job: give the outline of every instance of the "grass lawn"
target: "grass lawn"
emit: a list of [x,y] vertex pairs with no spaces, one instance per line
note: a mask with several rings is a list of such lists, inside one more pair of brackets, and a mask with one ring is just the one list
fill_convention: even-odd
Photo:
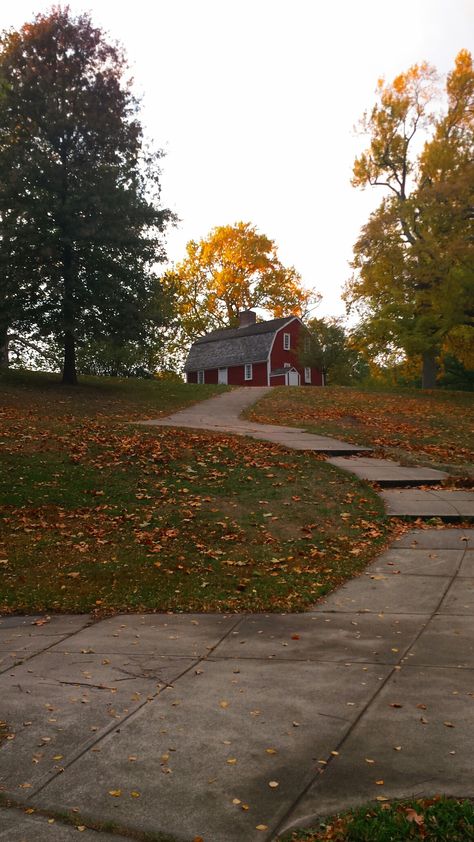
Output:
[[301,610],[364,567],[386,542],[390,529],[377,496],[365,485],[325,463],[314,454],[289,453],[270,444],[249,439],[172,429],[136,427],[127,422],[168,412],[219,391],[218,387],[161,384],[137,380],[87,379],[77,388],[65,388],[49,375],[8,374],[0,378],[0,507],[0,610],[7,612],[98,612],[163,610],[184,611]]
[[360,390],[349,387],[303,388],[280,387],[274,389],[246,413],[253,421],[301,426],[311,432],[334,436],[347,441],[369,446],[403,462],[450,467],[453,473],[465,474],[474,472],[474,394],[465,392],[405,390],[382,391]]
[[316,842],[382,842],[404,842],[408,840],[425,840],[425,842],[467,842],[474,839],[474,807],[470,801],[436,797],[431,799],[413,800],[397,803],[387,803],[376,806],[370,805],[355,809],[346,814],[323,821],[318,829],[296,831],[285,836],[281,841]]

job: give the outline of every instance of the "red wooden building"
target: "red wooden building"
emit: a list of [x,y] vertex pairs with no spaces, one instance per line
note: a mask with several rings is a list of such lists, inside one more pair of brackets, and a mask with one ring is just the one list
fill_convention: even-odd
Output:
[[239,313],[239,327],[214,331],[200,338],[192,345],[185,366],[188,383],[223,384],[253,386],[301,385],[314,386],[324,386],[321,370],[317,368],[300,366],[298,352],[310,336],[309,331],[298,317],[293,316],[257,323],[255,312],[248,310]]

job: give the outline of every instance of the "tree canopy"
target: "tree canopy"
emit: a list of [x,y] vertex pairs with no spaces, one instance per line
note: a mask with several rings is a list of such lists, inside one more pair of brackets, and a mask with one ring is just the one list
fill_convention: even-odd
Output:
[[362,380],[369,375],[369,366],[351,339],[340,319],[334,318],[313,318],[306,323],[311,335],[309,342],[303,341],[303,345],[299,350],[299,358],[303,366],[319,367],[323,374],[325,385],[352,385]]
[[233,225],[220,226],[213,229],[207,237],[199,242],[192,241],[187,244],[186,257],[174,270],[166,273],[164,280],[165,287],[173,294],[179,318],[179,324],[186,340],[190,341],[213,329],[236,326],[240,310],[260,308],[269,312],[276,318],[290,314],[304,316],[313,302],[319,301],[319,295],[314,291],[303,288],[300,276],[294,267],[284,267],[278,257],[275,243],[249,223],[239,222]]
[[[157,297],[157,281],[153,267],[165,258],[161,234],[172,215],[160,206],[159,154],[147,151],[138,117],[138,103],[131,90],[124,53],[117,45],[110,44],[85,14],[73,17],[69,10],[56,7],[15,31],[4,32],[0,40],[0,268],[1,272],[0,345],[4,344],[10,329],[24,330],[62,343],[64,351],[63,381],[76,382],[76,343],[112,337],[116,341],[137,340],[143,332],[143,313],[150,317],[149,302]],[[159,308],[154,307],[155,319],[160,319]]]
[[436,71],[427,64],[415,65],[390,83],[379,81],[377,103],[362,121],[362,128],[369,138],[369,147],[355,160],[353,184],[360,187],[382,186],[386,194],[363,228],[354,248],[353,275],[346,288],[345,296],[349,306],[355,305],[362,316],[367,345],[373,354],[382,351],[403,351],[409,356],[420,355],[423,360],[423,386],[435,386],[435,362],[444,347],[461,342],[468,350],[474,341],[474,240],[472,233],[474,198],[474,75],[471,54],[461,49],[446,80],[443,109],[437,110],[440,92]]

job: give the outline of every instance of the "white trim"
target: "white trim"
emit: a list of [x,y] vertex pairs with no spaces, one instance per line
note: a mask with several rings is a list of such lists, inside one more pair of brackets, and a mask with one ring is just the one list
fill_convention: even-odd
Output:
[[284,362],[283,365],[284,368],[291,368],[293,367],[291,363],[287,362]]
[[253,378],[253,367],[252,363],[248,363],[244,364],[244,380],[247,381],[251,381]]
[[300,386],[301,384],[301,378],[298,370],[293,366],[288,370],[288,372],[285,376],[285,383],[288,387],[290,385],[289,378],[290,380],[290,373],[295,372],[297,375],[298,380],[297,384],[291,384],[292,385],[296,385]]
[[267,385],[270,385],[271,359],[273,349],[276,338],[280,331],[286,328],[291,325],[294,320],[298,321],[302,327],[306,327],[302,321],[299,317],[292,317],[287,323],[280,328],[275,331],[269,351],[267,361]]
[[304,379],[305,383],[310,384],[311,384],[312,380],[311,375],[311,367],[305,367],[304,370]]
[[197,373],[197,382],[200,386],[201,385],[205,384],[205,370],[198,370]]
[[283,349],[287,351],[291,349],[291,334],[286,332],[284,333],[283,334]]

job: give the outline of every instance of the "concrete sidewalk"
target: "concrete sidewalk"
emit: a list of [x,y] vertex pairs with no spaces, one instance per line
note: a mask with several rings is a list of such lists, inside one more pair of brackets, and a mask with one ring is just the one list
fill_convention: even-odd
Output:
[[[0,677],[1,718],[7,722],[9,736],[0,753],[0,785],[11,797],[48,810],[78,810],[79,820],[112,820],[129,829],[163,833],[186,842],[200,836],[207,842],[250,842],[273,839],[281,829],[367,799],[439,792],[474,796],[471,759],[474,748],[474,530],[413,531],[400,540],[361,576],[341,588],[309,613],[298,615],[126,615],[87,625],[87,617],[54,617],[38,626],[35,618],[5,617],[0,624],[3,671]],[[54,839],[50,825],[43,823],[31,840]],[[0,839],[17,839],[5,830]]]
[[[271,387],[242,387],[207,400],[167,417],[143,422],[146,426],[173,426],[208,430],[219,433],[243,435],[271,442],[290,449],[318,452],[331,457],[327,460],[337,467],[382,487],[396,489],[382,492],[388,514],[394,517],[431,519],[437,517],[447,521],[474,520],[474,492],[445,489],[429,491],[422,487],[428,485],[441,485],[449,476],[441,471],[419,466],[404,466],[394,460],[370,457],[371,448],[308,432],[300,428],[253,423],[240,417],[243,410],[265,395]],[[412,486],[413,490],[403,487]]]
[[266,440],[297,450],[305,450],[337,455],[345,455],[370,452],[371,448],[355,445],[330,437],[311,434],[300,428],[261,424],[245,420],[240,417],[243,410],[257,401],[269,391],[270,387],[241,387],[232,391],[224,393],[168,416],[154,420],[149,420],[139,423],[146,426],[174,426],[247,436],[262,440]]

